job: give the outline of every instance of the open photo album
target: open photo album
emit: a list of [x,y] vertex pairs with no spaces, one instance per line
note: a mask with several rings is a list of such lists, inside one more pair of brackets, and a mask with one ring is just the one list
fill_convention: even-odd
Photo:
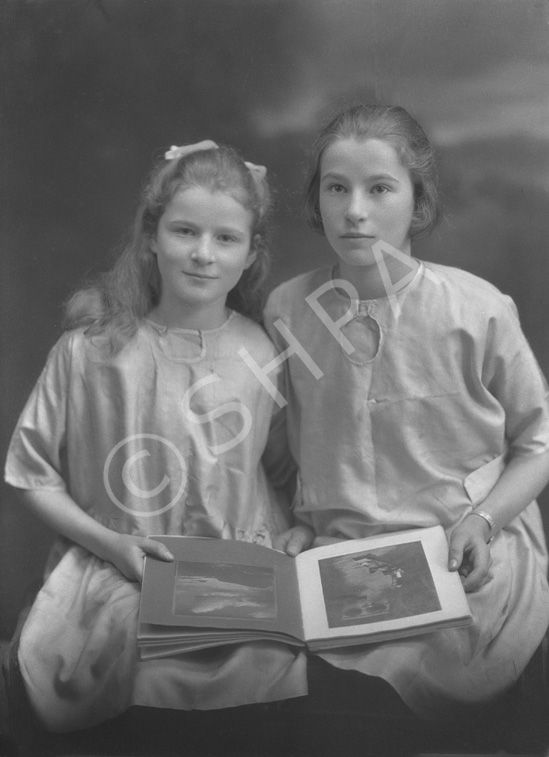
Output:
[[200,537],[168,536],[151,537],[165,544],[176,559],[171,563],[146,556],[138,625],[138,643],[142,659],[158,658],[215,646],[257,640],[273,640],[292,645],[306,646],[312,651],[383,641],[471,623],[471,614],[459,575],[448,570],[448,543],[442,526],[436,526],[346,541],[305,551],[294,559],[279,551],[252,543]]

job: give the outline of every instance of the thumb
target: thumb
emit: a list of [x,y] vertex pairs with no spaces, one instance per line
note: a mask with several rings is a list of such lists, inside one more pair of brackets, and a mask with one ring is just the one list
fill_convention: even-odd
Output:
[[273,540],[273,549],[280,551],[285,551],[287,533],[285,532],[282,534],[278,534]]
[[139,545],[145,554],[146,554],[164,561],[173,561],[174,557],[167,547],[163,543],[147,538]]
[[450,538],[450,546],[448,560],[448,569],[451,571],[455,571],[459,569],[463,560],[464,544],[462,539],[456,538]]
[[290,556],[295,557],[307,547],[311,540],[311,536],[308,530],[297,527],[294,530],[286,546],[286,553]]

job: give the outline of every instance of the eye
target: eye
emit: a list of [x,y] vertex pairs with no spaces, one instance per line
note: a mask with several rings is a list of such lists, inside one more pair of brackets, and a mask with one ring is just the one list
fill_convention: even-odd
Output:
[[337,183],[333,183],[327,186],[327,190],[331,193],[336,194],[340,194],[346,191],[346,188],[341,184]]
[[381,195],[386,193],[390,191],[389,187],[380,184],[372,187],[371,192],[372,194],[376,194]]
[[238,238],[232,235],[228,234],[219,234],[218,239],[224,244],[229,244],[236,243],[240,240]]
[[188,227],[181,226],[183,227],[178,227],[174,229],[175,233],[181,236],[194,236],[194,230]]

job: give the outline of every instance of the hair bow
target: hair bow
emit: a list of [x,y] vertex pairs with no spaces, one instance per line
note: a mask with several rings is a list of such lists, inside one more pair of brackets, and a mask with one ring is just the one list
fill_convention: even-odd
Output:
[[170,149],[165,153],[164,158],[169,161],[170,160],[179,159],[184,156],[196,151],[214,149],[218,148],[217,144],[211,140],[204,140],[200,142],[188,145],[178,146],[172,145]]
[[[211,140],[205,140],[193,144],[180,146],[172,145],[168,151],[164,154],[164,158],[168,161],[180,158],[196,151],[213,149],[217,149],[218,145]],[[251,173],[256,175],[258,179],[264,179],[267,172],[266,166],[258,165],[245,161],[245,165]]]
[[247,161],[244,162],[246,166],[252,174],[257,174],[258,178],[263,179],[265,178],[267,171],[266,167],[261,165],[257,165]]

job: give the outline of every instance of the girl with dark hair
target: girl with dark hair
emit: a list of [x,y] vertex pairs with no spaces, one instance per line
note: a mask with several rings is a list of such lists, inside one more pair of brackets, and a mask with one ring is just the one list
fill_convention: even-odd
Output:
[[[296,521],[313,528],[317,544],[441,524],[449,537],[449,570],[460,572],[473,617],[472,625],[401,640],[334,651],[321,655],[335,666],[386,679],[415,713],[426,717],[452,716],[498,697],[514,685],[546,632],[549,621],[548,559],[540,513],[535,500],[549,480],[549,412],[546,383],[522,332],[514,303],[490,284],[462,270],[417,260],[412,254],[413,238],[430,230],[440,213],[433,152],[423,129],[403,108],[361,104],[342,111],[322,129],[315,143],[305,209],[312,227],[326,236],[336,255],[335,266],[303,274],[275,289],[266,307],[266,325],[280,351],[288,353],[287,333],[295,346],[285,359],[289,445],[299,468],[300,484],[294,510]],[[280,541],[296,550],[307,546],[302,531],[288,530]],[[308,353],[306,362],[296,344]]]
[[271,397],[237,353],[244,347],[259,365],[269,364],[277,353],[261,326],[246,316],[258,315],[268,260],[266,228],[270,199],[264,168],[244,162],[233,149],[208,141],[171,149],[157,165],[144,191],[131,238],[111,272],[72,298],[67,309],[67,330],[56,344],[16,427],[7,458],[6,480],[19,490],[23,503],[60,536],[50,553],[45,580],[20,633],[18,659],[28,698],[41,723],[51,731],[67,731],[94,725],[135,705],[184,709],[211,709],[296,696],[305,692],[304,655],[278,644],[249,644],[141,662],[136,647],[137,617],[144,555],[173,560],[165,547],[147,535],[173,534],[243,540],[271,546],[274,538],[287,527],[284,497],[272,484],[284,486],[293,470],[270,442],[283,432],[281,415]]

